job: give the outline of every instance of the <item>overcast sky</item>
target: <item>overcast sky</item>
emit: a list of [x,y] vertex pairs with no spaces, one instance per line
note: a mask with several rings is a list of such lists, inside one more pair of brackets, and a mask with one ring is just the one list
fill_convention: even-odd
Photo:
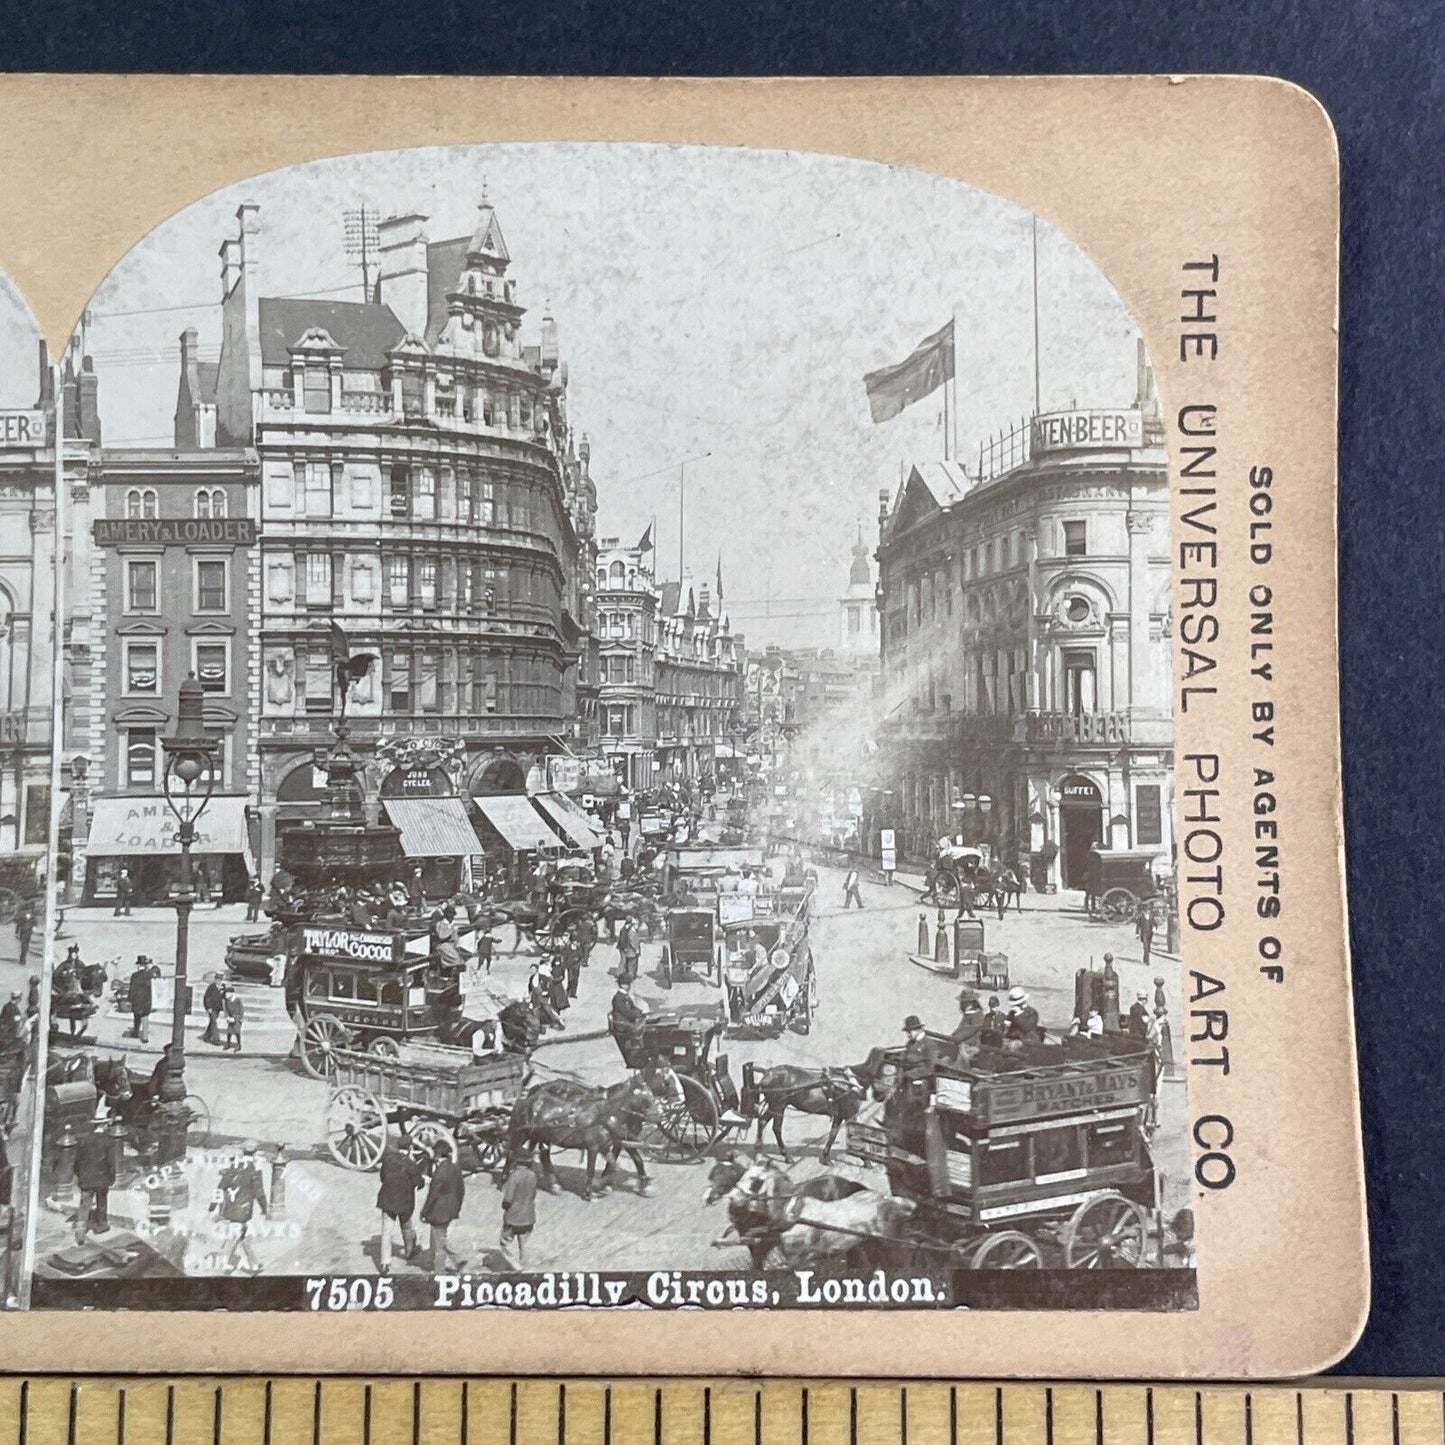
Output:
[[39,391],[38,326],[28,306],[7,275],[0,271],[0,408],[26,408],[34,405]]
[[[922,338],[956,314],[960,453],[972,466],[980,438],[1027,414],[1033,403],[1030,213],[989,194],[927,174],[816,154],[649,146],[535,144],[379,152],[279,171],[218,192],[161,225],[120,263],[94,298],[88,344],[96,359],[106,443],[152,445],[170,441],[179,332],[195,324],[206,358],[219,352],[219,249],[242,199],[260,203],[262,293],[361,297],[360,271],[345,258],[341,213],[364,200],[387,214],[412,210],[428,215],[430,240],[470,233],[484,179],[510,250],[530,341],[549,301],[569,370],[571,419],[591,440],[602,532],[633,543],[656,515],[660,575],[677,575],[679,459],[711,454],[687,466],[686,561],[699,581],[712,579],[720,548],[728,611],[753,642],[831,643],[857,524],[874,543],[879,488],[897,489],[902,462],[943,456],[939,393],[878,427],[870,423],[862,374],[903,359]],[[1039,274],[1043,407],[1126,405],[1134,396],[1136,327],[1111,286],[1069,239],[1039,223]]]

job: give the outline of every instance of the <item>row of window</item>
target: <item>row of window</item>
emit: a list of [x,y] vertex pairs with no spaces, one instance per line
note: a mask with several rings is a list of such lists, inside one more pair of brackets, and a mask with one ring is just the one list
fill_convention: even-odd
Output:
[[[958,563],[957,580],[959,585],[1024,565],[1026,558],[1025,535],[1022,531],[998,536],[965,549]],[[952,567],[941,567],[907,583],[904,622],[920,622],[926,617],[935,618],[942,612],[952,617],[955,574]],[[1088,556],[1087,521],[1067,520],[1061,523],[1060,554],[1069,557]]]
[[[1027,666],[1025,650],[1020,648],[975,653],[972,685],[959,710],[974,715],[1013,715],[1027,711]],[[1057,710],[1078,717],[1098,711],[1097,656],[1093,648],[1066,648],[1059,653],[1062,693]],[[914,710],[929,713],[954,711],[954,695],[940,690],[936,677],[919,674],[913,687]]]
[[[229,611],[230,579],[229,559],[193,557],[191,609],[193,613],[223,614]],[[160,609],[160,560],[156,558],[126,558],[124,562],[124,587],[125,609],[127,613],[156,614]],[[167,611],[178,612],[180,599],[167,597]]]
[[[163,651],[159,639],[123,639],[122,664],[122,691],[129,697],[162,697],[167,683],[163,673]],[[227,694],[231,687],[231,648],[229,639],[197,639],[192,639],[190,667],[206,693]]]
[[335,554],[329,551],[287,552],[267,551],[265,567],[267,604],[275,609],[298,605],[321,608],[372,607],[380,605],[399,610],[419,607],[430,610],[478,609],[523,604],[552,611],[561,606],[556,580],[546,568],[499,565],[493,561],[447,555],[373,554]]
[[267,517],[322,519],[348,516],[375,519],[385,515],[398,520],[445,521],[550,532],[554,524],[554,509],[545,489],[517,479],[494,483],[468,470],[444,466],[394,464],[384,481],[379,467],[346,467],[341,462],[297,461],[291,468],[269,467],[266,474],[265,501]]
[[[362,714],[384,710],[390,715],[421,713],[450,715],[500,713],[519,716],[557,716],[562,706],[561,676],[556,665],[543,659],[514,657],[455,648],[404,648],[385,648],[365,678],[353,686],[349,707]],[[335,708],[334,674],[330,651],[324,647],[296,648],[279,645],[265,649],[265,710],[268,715],[306,714],[329,715]],[[375,644],[357,641],[355,651],[366,651]]]
[[[125,501],[125,516],[127,520],[150,520],[159,517],[158,493],[155,488],[132,488],[127,491]],[[220,488],[197,488],[193,495],[193,514],[195,518],[209,520],[226,518],[228,514],[226,493]]]

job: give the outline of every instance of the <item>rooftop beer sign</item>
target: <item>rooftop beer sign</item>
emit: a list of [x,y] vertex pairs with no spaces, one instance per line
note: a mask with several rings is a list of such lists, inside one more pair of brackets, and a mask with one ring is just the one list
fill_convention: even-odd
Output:
[[0,410],[0,448],[38,449],[46,447],[48,434],[47,413],[39,410]]
[[1138,409],[1119,410],[1076,410],[1036,416],[1032,424],[1031,449],[1034,455],[1058,451],[1133,448],[1143,446],[1142,415]]

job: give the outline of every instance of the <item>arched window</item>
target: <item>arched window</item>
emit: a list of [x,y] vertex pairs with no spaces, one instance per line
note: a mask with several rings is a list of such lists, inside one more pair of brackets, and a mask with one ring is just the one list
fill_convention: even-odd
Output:
[[607,570],[605,566],[599,566],[597,573],[597,583],[599,588],[605,588],[607,584]]
[[126,495],[126,518],[131,520],[138,519],[155,519],[158,515],[158,500],[156,490],[149,488],[131,488]]
[[610,570],[610,582],[618,587],[625,585],[626,571],[625,564],[619,560],[612,562]]
[[194,498],[194,514],[197,519],[224,519],[227,514],[226,496],[223,490],[219,488],[213,489],[201,488],[196,491]]

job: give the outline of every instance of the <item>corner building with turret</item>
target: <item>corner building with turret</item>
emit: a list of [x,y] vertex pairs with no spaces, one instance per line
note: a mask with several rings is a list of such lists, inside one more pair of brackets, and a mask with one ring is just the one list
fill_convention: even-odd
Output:
[[258,284],[265,229],[257,205],[239,207],[236,233],[221,246],[223,333],[219,365],[197,394],[183,382],[176,423],[191,443],[214,436],[217,447],[254,447],[260,470],[259,541],[247,666],[257,724],[247,783],[259,806],[259,867],[269,877],[281,832],[318,814],[322,800],[313,758],[330,740],[336,707],[332,683],[332,623],[346,632],[352,652],[377,659],[347,698],[352,745],[368,762],[376,789],[398,757],[448,760],[430,770],[440,791],[469,799],[545,788],[552,760],[586,754],[596,720],[595,648],[591,648],[596,504],[586,440],[575,438],[567,414],[567,371],[559,359],[556,323],[547,315],[530,342],[498,215],[484,195],[472,235],[433,242],[424,215],[394,216],[380,223],[378,279],[365,301],[264,296]]

